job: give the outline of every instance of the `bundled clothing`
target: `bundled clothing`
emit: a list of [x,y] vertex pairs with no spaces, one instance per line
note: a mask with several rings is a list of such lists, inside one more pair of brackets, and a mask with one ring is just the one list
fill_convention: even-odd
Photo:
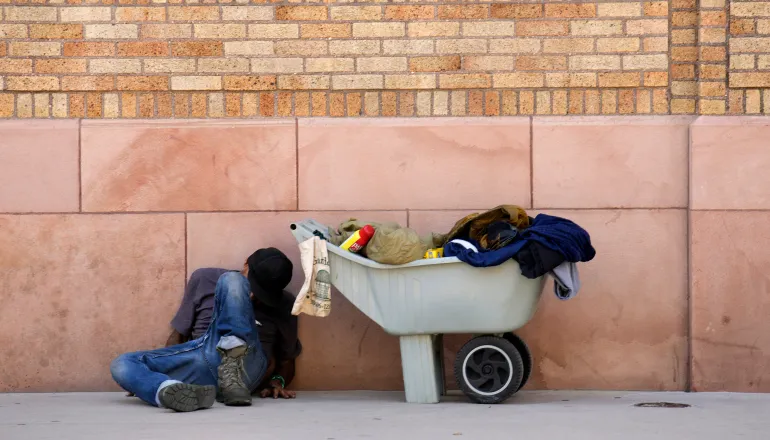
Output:
[[476,242],[484,249],[490,249],[490,245],[487,234],[489,226],[498,222],[506,222],[518,229],[528,228],[530,221],[525,210],[515,205],[501,205],[491,210],[481,213],[470,214],[457,222],[449,233],[444,237],[441,245],[445,245],[449,241],[459,238],[467,238]]
[[374,261],[382,264],[399,265],[422,259],[428,249],[443,246],[443,236],[434,234],[422,238],[412,229],[403,227],[393,222],[386,223],[368,222],[351,219],[340,224],[338,228],[329,228],[330,242],[336,246],[340,245],[355,232],[367,225],[374,227],[375,233],[364,248],[360,252],[360,254]]

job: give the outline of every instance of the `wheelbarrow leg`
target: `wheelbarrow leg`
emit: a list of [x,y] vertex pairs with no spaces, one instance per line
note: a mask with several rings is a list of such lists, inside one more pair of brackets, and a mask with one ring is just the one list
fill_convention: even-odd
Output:
[[443,389],[443,371],[441,371],[441,360],[436,349],[437,337],[433,335],[411,335],[400,337],[400,344],[406,401],[410,403],[438,403]]

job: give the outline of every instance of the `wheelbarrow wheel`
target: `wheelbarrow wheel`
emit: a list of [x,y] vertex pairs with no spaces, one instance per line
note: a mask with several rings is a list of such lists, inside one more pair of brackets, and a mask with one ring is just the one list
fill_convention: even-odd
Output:
[[522,357],[523,365],[523,377],[519,389],[520,391],[526,384],[531,376],[533,362],[533,358],[530,350],[527,345],[519,336],[512,332],[510,332],[503,335],[504,338],[512,343],[517,349]]
[[522,358],[516,346],[505,338],[493,336],[481,336],[473,339],[464,345],[458,353],[454,365],[455,377],[459,388],[474,402],[485,404],[495,404],[505,401],[519,389],[523,378],[524,368]]

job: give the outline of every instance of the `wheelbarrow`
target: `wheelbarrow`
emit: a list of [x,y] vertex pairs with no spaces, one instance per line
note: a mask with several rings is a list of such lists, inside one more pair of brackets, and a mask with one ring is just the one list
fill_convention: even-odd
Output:
[[[533,316],[543,288],[544,278],[530,279],[522,276],[517,262],[511,260],[499,266],[486,268],[475,268],[454,257],[420,260],[402,265],[383,265],[328,243],[329,262],[332,285],[354,305],[388,333],[399,337],[406,401],[412,403],[437,403],[444,392],[443,355],[442,334],[458,333],[479,335],[467,342],[458,353],[454,365],[454,373],[459,387],[473,402],[489,404],[503,402],[524,386],[532,370],[532,356],[526,344],[512,332],[525,325]],[[316,235],[328,239],[328,227],[313,220],[305,220],[291,225],[292,233],[300,243]]]

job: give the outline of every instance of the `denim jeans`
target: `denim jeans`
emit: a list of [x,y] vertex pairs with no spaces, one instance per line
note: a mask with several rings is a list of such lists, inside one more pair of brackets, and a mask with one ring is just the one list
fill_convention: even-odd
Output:
[[253,392],[261,381],[267,368],[267,359],[262,349],[258,335],[258,331],[250,298],[249,281],[239,272],[227,272],[219,278],[215,291],[215,303],[212,322],[207,331],[202,337],[182,344],[150,351],[142,351],[124,354],[115,359],[111,365],[111,373],[114,380],[125,390],[133,393],[142,400],[157,407],[156,394],[160,385],[166,380],[177,380],[188,384],[205,385],[217,385],[217,368],[221,361],[217,346],[222,342],[244,341],[248,348],[244,364],[246,375],[244,382]]

